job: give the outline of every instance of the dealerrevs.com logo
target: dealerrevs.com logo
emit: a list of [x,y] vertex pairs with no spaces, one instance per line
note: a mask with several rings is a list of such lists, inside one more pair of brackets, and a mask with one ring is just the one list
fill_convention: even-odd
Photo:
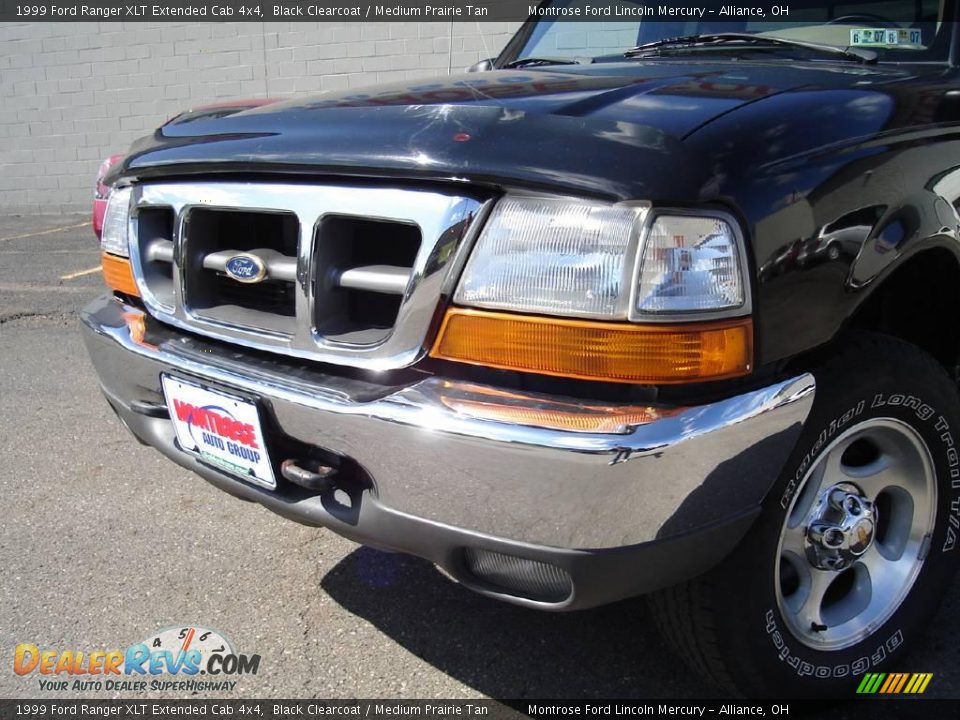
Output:
[[172,691],[196,692],[231,691],[237,686],[236,676],[258,674],[261,655],[237,653],[228,639],[219,632],[199,626],[186,626],[164,630],[124,649],[106,650],[88,650],[43,648],[31,643],[20,643],[15,647],[13,669],[19,676],[37,676],[40,691],[100,691],[119,692]]

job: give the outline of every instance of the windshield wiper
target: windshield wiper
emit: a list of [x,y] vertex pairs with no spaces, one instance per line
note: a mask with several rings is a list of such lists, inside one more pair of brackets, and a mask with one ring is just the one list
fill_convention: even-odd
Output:
[[581,58],[560,58],[538,57],[528,57],[519,59],[506,63],[501,67],[504,69],[513,69],[525,67],[545,66],[556,65],[584,64],[585,60]]
[[829,55],[863,63],[872,63],[877,61],[877,53],[859,48],[837,46],[765,36],[759,36],[748,33],[725,32],[727,33],[710,33],[663,39],[648,43],[629,49],[624,53],[624,57],[633,58],[659,54],[660,50],[677,49],[688,49],[734,45],[739,45],[745,48],[758,49],[783,47],[801,49],[825,55]]

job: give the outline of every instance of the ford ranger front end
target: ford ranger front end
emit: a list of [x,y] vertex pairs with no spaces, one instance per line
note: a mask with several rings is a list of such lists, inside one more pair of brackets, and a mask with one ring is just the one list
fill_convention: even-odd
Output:
[[[930,325],[928,308],[960,303],[958,166],[954,2],[940,3],[929,20],[918,2],[895,3],[898,17],[836,16],[833,3],[821,2],[805,24],[673,38],[655,23],[635,23],[614,55],[594,50],[594,62],[545,55],[544,42],[564,24],[531,18],[488,72],[293,100],[229,115],[168,124],[138,143],[112,173],[102,241],[104,273],[111,291],[82,312],[85,340],[108,402],[135,437],[229,493],[367,545],[424,557],[476,592],[530,607],[571,611],[655,591],[658,617],[713,679],[747,693],[842,693],[850,678],[885,666],[918,632],[956,563],[950,531],[952,444],[960,407],[954,382],[960,335]],[[873,35],[894,21],[903,33]]]

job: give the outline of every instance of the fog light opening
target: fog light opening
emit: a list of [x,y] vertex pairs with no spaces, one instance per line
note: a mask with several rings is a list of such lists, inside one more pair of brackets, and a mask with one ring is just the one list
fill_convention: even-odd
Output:
[[573,581],[566,570],[550,564],[525,558],[477,548],[464,548],[463,559],[466,571],[475,579],[492,590],[516,597],[539,602],[558,604],[568,600],[573,592]]

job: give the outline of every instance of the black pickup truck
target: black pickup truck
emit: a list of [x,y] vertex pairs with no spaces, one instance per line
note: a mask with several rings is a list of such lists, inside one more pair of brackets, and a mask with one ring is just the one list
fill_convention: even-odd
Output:
[[541,4],[497,58],[447,78],[321,94],[229,113],[186,114],[136,143],[111,173],[101,252],[109,293],[83,310],[84,337],[108,402],[136,438],[231,494],[371,546],[420,555],[483,595],[546,610],[573,610],[649,593],[655,616],[681,653],[715,681],[747,696],[852,694],[868,673],[903,668],[903,649],[922,636],[960,556],[960,398],[960,80],[957,0],[795,2],[790,18],[577,23],[580,0]]

